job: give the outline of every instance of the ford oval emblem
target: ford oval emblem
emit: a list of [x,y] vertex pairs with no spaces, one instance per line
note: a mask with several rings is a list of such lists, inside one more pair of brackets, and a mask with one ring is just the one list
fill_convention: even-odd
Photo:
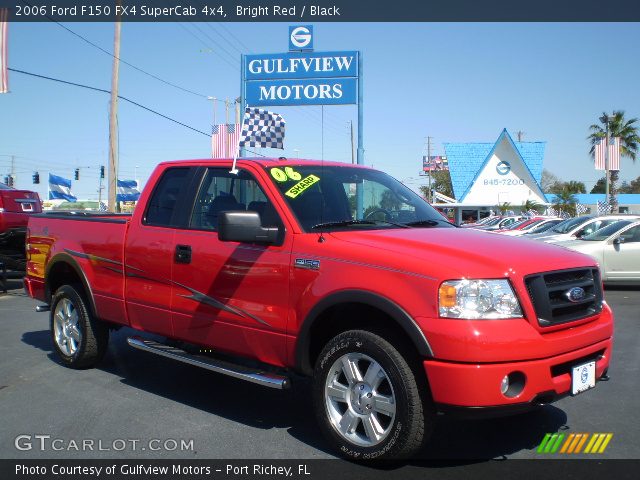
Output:
[[584,299],[586,295],[586,293],[584,289],[580,287],[574,287],[569,290],[565,294],[567,298],[570,302],[576,303]]

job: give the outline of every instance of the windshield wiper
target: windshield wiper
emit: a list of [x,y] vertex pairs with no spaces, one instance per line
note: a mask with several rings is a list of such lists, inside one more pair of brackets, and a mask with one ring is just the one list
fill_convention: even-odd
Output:
[[315,229],[327,227],[343,226],[358,225],[377,225],[382,223],[397,226],[401,228],[410,228],[405,224],[396,223],[384,220],[377,220],[373,221],[363,220],[345,220],[341,221],[328,222],[317,224],[311,227],[311,229]]
[[341,221],[337,221],[321,223],[315,225],[310,228],[315,229],[327,227],[341,226],[358,225],[375,225],[376,223],[372,221],[358,220],[345,220]]
[[437,220],[417,220],[419,221],[414,221],[405,223],[406,226],[412,227],[416,227],[425,226],[432,227],[438,225],[439,221]]

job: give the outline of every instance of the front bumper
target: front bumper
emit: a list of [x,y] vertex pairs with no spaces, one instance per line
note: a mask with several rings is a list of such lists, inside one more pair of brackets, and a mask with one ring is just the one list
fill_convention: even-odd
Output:
[[[612,338],[596,343],[596,344],[552,357],[534,360],[496,363],[462,363],[434,360],[424,360],[424,367],[430,386],[434,402],[444,411],[458,407],[504,407],[515,411],[554,401],[562,396],[569,394],[571,389],[571,367],[591,361],[596,361],[596,379],[600,379],[608,370],[612,348]],[[514,372],[522,372],[525,378],[524,387],[518,395],[511,397],[503,395],[500,388],[503,377]]]

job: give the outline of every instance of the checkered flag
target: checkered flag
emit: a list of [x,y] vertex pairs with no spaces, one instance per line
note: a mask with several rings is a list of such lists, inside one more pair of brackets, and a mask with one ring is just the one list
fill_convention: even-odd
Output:
[[551,207],[547,207],[547,208],[544,213],[545,216],[557,216],[557,213],[555,209]]
[[597,204],[598,215],[605,215],[611,213],[611,206],[609,202],[607,201],[598,201]]
[[583,204],[577,203],[576,206],[576,211],[578,215],[581,215],[587,213],[588,209],[588,207],[587,206]]
[[246,107],[239,143],[239,146],[244,147],[272,148],[283,149],[283,144],[285,132],[285,121],[281,115],[258,108],[252,107]]

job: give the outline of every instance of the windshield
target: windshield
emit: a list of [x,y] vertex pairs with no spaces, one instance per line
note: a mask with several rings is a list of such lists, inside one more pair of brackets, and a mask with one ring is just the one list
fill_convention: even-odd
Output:
[[321,229],[366,229],[397,228],[455,227],[448,222],[432,207],[414,192],[390,176],[380,171],[350,167],[300,165],[268,168],[268,172],[305,231],[317,231]]
[[549,230],[556,225],[560,224],[563,221],[558,219],[559,220],[552,220],[541,223],[543,224],[537,225],[532,229],[526,232],[526,234],[534,234],[544,232]]
[[633,222],[629,220],[622,220],[620,221],[616,221],[592,233],[581,238],[581,240],[590,241],[601,241],[605,240],[609,237],[617,232],[626,226]]
[[486,227],[487,226],[492,226],[496,224],[502,220],[502,217],[496,216],[498,217],[494,217],[491,219],[482,224],[482,226]]
[[587,216],[581,216],[575,218],[569,219],[559,224],[554,228],[550,231],[561,234],[567,233],[575,227],[580,225],[595,217]]

